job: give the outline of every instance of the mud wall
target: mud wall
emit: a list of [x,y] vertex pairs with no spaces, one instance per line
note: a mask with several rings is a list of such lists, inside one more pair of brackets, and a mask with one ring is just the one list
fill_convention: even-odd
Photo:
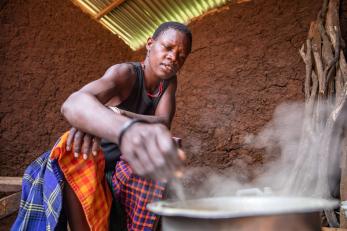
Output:
[[70,1],[33,0],[29,1],[17,0],[3,2],[0,13],[0,74],[1,78],[0,129],[1,133],[0,144],[0,175],[21,175],[24,169],[33,159],[52,146],[61,133],[68,129],[68,125],[63,119],[60,113],[60,105],[71,93],[90,81],[100,77],[109,66],[129,59],[131,51],[124,43],[85,14]]
[[[265,161],[259,151],[246,149],[242,146],[244,134],[258,131],[270,119],[276,105],[289,100],[303,100],[302,84],[305,73],[303,64],[297,51],[305,39],[310,21],[316,17],[321,1],[299,0],[287,1],[265,0],[256,0],[237,4],[230,4],[227,9],[215,14],[206,16],[190,24],[194,38],[193,51],[179,75],[179,83],[177,95],[177,111],[173,126],[173,133],[183,139],[188,155],[187,166],[210,166],[219,170],[232,166],[238,166],[240,160],[250,168]],[[6,2],[1,6],[0,51],[1,100],[0,109],[1,130],[0,147],[0,175],[20,175],[28,163],[53,144],[55,139],[69,127],[63,120],[59,111],[60,105],[69,94],[102,74],[109,65],[122,61],[142,59],[144,51],[132,52],[118,39],[84,14],[69,1],[26,1],[14,0]]]
[[177,112],[173,127],[174,134],[183,138],[188,154],[188,166],[207,166],[221,170],[232,167],[236,172],[247,175],[252,178],[252,169],[266,161],[261,150],[249,150],[243,146],[245,134],[256,133],[269,121],[276,106],[285,101],[295,101],[304,99],[303,90],[303,81],[305,74],[304,66],[298,51],[306,37],[310,21],[315,19],[321,5],[321,1],[297,0],[292,1],[259,0],[235,4],[231,4],[228,9],[217,14],[206,16],[201,20],[193,22],[190,26],[193,32],[194,40],[193,52],[179,75],[179,84],[177,96]]

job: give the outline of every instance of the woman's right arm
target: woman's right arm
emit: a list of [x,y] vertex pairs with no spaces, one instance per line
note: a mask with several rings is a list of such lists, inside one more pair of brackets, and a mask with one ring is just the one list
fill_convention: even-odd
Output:
[[[64,103],[61,109],[62,114],[72,126],[86,133],[103,138],[111,142],[118,144],[120,132],[126,122],[131,119],[116,114],[104,106],[109,100],[119,98],[120,101],[127,92],[123,89],[133,88],[131,79],[132,70],[130,64],[121,64],[112,67],[107,71],[103,77],[88,84],[78,91],[72,94]],[[176,147],[167,128],[163,125],[155,124],[136,123],[128,129],[124,134],[120,148],[123,157],[138,175],[153,175],[157,169],[161,169],[167,172],[167,175],[178,167],[179,159]],[[150,154],[152,152],[160,153],[156,160],[153,160]],[[157,142],[148,148],[147,144],[152,143],[153,138]]]
[[125,117],[115,114],[104,106],[112,98],[122,98],[122,88],[126,87],[130,84],[131,72],[127,64],[120,64],[111,67],[106,72],[103,77],[88,84],[68,97],[61,107],[61,111],[66,120],[74,127],[88,133],[98,137],[102,137],[112,142],[118,143],[119,128],[128,120]]

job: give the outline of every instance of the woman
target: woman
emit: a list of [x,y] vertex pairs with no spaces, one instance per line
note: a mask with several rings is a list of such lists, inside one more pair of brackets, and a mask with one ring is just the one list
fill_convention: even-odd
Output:
[[[104,159],[106,163],[106,177],[112,190],[114,200],[119,200],[125,212],[123,216],[128,230],[151,230],[156,219],[155,215],[146,210],[145,205],[152,200],[161,198],[164,188],[163,184],[153,179],[170,177],[181,164],[182,157],[172,139],[169,130],[175,111],[175,95],[177,84],[176,74],[180,69],[191,51],[192,37],[190,30],[184,25],[176,22],[168,22],[160,25],[146,44],[147,52],[145,60],[141,63],[124,63],[115,65],[109,68],[101,78],[90,83],[71,95],[64,103],[61,110],[63,115],[73,127],[70,132],[64,135],[57,143],[50,154],[50,159],[56,159],[67,183],[63,189],[63,206],[72,230],[94,230],[107,229],[106,221],[110,210],[110,196],[102,182],[104,166]],[[97,154],[98,137],[102,138],[101,146],[102,150]],[[98,156],[93,158],[89,156],[90,150]],[[20,211],[17,220],[25,216]],[[20,222],[16,222],[12,229],[16,228]],[[73,152],[76,159],[70,159]],[[90,174],[90,178],[85,177]]]

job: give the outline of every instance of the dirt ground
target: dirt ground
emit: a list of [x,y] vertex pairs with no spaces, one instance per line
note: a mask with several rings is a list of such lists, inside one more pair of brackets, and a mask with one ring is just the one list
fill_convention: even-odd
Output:
[[[252,0],[238,4],[230,3],[228,8],[218,13],[206,16],[189,24],[193,34],[193,51],[179,75],[179,84],[177,94],[177,108],[172,130],[174,135],[182,138],[184,146],[188,154],[187,166],[207,166],[220,171],[232,167],[237,173],[245,172],[252,178],[252,169],[267,161],[259,150],[250,150],[243,147],[243,141],[245,134],[258,132],[271,118],[274,109],[280,102],[303,100],[303,81],[305,74],[304,65],[300,58],[298,50],[306,38],[310,21],[315,20],[322,1],[300,0],[283,1],[271,0]],[[20,176],[29,163],[54,144],[55,140],[69,127],[60,114],[60,106],[67,96],[88,82],[101,76],[106,69],[113,64],[129,60],[142,60],[144,51],[133,52],[121,41],[83,13],[69,1],[32,0],[34,1],[7,0],[0,3],[0,85],[1,89],[0,114],[0,176]]]

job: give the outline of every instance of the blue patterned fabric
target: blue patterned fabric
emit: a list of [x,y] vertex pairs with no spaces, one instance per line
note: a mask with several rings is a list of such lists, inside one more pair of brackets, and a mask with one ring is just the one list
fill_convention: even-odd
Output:
[[62,200],[63,174],[60,170],[57,160],[52,160],[49,158],[50,152],[48,151],[43,154],[30,165],[29,165],[24,174],[22,185],[22,195],[18,215],[11,229],[12,231],[27,230],[55,230],[58,224],[59,218],[62,208]]

